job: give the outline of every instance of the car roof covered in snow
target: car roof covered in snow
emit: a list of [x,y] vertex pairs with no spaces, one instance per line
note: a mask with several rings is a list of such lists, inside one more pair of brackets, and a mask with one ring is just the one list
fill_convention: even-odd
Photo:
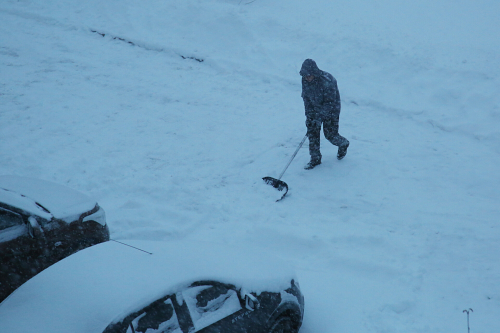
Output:
[[96,206],[96,201],[82,193],[62,185],[38,179],[9,175],[0,176],[0,201],[12,206],[17,207],[29,213],[37,215],[49,220],[53,217],[69,222],[75,220],[83,213],[91,210]]
[[14,333],[44,332],[57,333],[98,333],[103,331],[110,323],[120,321],[128,314],[141,309],[155,300],[167,295],[175,293],[197,281],[217,281],[227,283],[251,292],[272,291],[278,292],[289,287],[294,274],[290,265],[267,254],[223,245],[197,241],[190,244],[185,242],[129,241],[128,246],[112,241],[99,244],[78,252],[43,271],[24,284],[0,304],[0,331]]

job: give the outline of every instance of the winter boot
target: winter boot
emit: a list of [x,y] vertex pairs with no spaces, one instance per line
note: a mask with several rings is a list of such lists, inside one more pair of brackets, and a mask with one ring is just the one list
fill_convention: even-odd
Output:
[[349,142],[346,143],[346,144],[339,147],[338,150],[337,159],[340,160],[344,158],[347,152],[347,148],[349,147]]
[[321,160],[319,159],[311,159],[311,161],[303,168],[306,170],[310,170],[314,168],[316,166],[320,164],[321,164]]

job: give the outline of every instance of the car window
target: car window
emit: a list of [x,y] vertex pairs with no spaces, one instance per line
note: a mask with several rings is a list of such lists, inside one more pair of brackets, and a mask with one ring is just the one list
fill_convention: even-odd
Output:
[[23,221],[20,215],[11,211],[1,208],[0,209],[0,231],[9,228],[16,226],[23,225]]
[[192,287],[182,292],[183,296],[188,308],[196,331],[200,330],[242,309],[236,290],[228,289],[224,285],[218,284],[216,285],[208,285]]
[[128,327],[127,333],[178,333],[182,333],[178,321],[171,299],[167,299],[166,301],[159,303],[147,308],[147,310],[137,317],[130,323],[133,327]]

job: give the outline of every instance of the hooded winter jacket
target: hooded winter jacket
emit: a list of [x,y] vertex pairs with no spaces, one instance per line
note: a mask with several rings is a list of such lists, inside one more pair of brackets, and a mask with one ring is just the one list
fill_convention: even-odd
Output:
[[[336,80],[330,73],[320,70],[314,60],[310,59],[306,59],[303,63],[299,74],[302,76],[302,96],[304,103],[306,117],[313,120],[322,121],[331,118],[338,118],[341,110],[341,105],[340,96]],[[314,80],[308,82],[304,77],[314,75]]]

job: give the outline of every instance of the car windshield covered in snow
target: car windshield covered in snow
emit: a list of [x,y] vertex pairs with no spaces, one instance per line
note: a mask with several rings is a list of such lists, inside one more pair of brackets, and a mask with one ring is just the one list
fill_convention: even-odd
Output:
[[[245,249],[198,241],[195,245],[173,242],[129,241],[124,244],[111,241],[99,244],[78,252],[43,271],[22,286],[0,305],[0,331],[26,333],[44,331],[51,332],[94,333],[211,332],[229,333],[246,332],[277,332],[286,325],[294,333],[301,327],[304,310],[304,300],[291,265],[261,252],[248,253]],[[26,320],[26,313],[30,314]]]

